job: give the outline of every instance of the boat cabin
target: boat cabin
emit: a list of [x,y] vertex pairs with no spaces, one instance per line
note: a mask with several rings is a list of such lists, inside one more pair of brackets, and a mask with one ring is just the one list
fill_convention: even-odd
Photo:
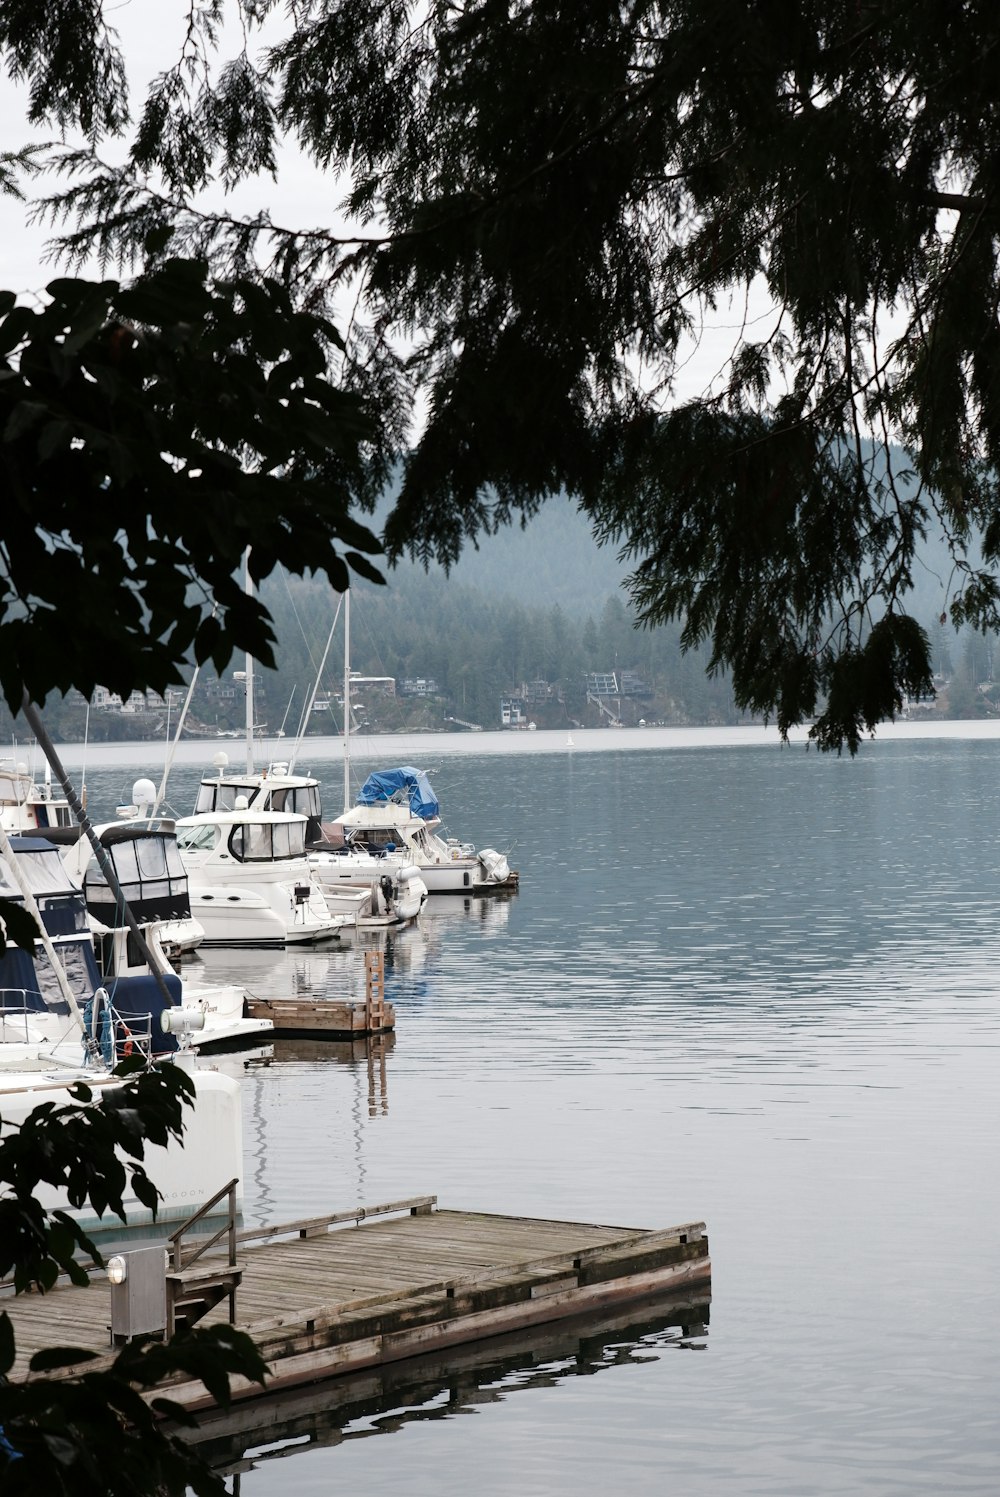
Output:
[[191,864],[207,856],[217,852],[224,859],[227,855],[240,864],[281,862],[305,858],[307,821],[303,816],[287,813],[272,813],[236,808],[235,810],[212,813],[181,819],[177,824],[177,846]]
[[[58,847],[36,836],[9,839],[19,877],[31,892],[58,961],[79,1008],[85,1011],[100,986],[108,989],[115,1009],[125,1022],[150,1035],[153,1049],[159,1053],[176,1049],[176,1039],[160,1032],[159,1017],[166,1004],[164,986],[171,1006],[180,1002],[180,982],[172,973],[163,980],[164,987],[138,962],[128,976],[110,965],[110,951],[96,950],[84,892],[74,884]],[[0,1010],[6,1014],[45,1013],[68,1015],[69,1009],[55,969],[40,939],[31,953],[9,944],[0,959]],[[0,859],[0,895],[24,906],[24,896],[12,870]]]
[[276,765],[262,775],[240,775],[232,773],[202,780],[195,803],[195,815],[234,811],[241,797],[249,808],[255,811],[283,812],[304,817],[307,822],[305,837],[307,843],[319,835],[322,819],[320,783],[312,778],[288,775],[284,765]]

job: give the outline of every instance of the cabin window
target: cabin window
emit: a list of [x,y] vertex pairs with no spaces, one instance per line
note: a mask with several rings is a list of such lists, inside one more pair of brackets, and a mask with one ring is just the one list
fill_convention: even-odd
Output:
[[298,819],[293,822],[283,823],[244,823],[234,828],[229,840],[229,849],[234,857],[243,862],[281,860],[303,857],[305,844],[305,820]]
[[238,795],[247,793],[246,789],[238,786],[217,781],[203,782],[199,788],[195,808],[195,814],[202,814],[217,811],[229,811],[235,809],[235,802]]
[[292,787],[274,787],[269,789],[266,783],[255,799],[266,798],[267,808],[274,811],[281,811],[316,818],[321,817],[321,802],[318,786]]

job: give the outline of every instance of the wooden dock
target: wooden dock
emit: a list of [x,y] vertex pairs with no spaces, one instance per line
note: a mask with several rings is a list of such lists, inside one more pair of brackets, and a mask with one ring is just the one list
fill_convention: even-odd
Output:
[[[709,1283],[711,1269],[703,1222],[655,1231],[436,1209],[435,1197],[422,1198],[236,1234],[240,1281],[236,1297],[235,1324],[250,1334],[269,1367],[268,1394],[328,1377],[362,1371],[570,1317],[606,1311],[628,1302]],[[96,1277],[87,1288],[59,1287],[44,1296],[26,1295],[3,1301],[14,1323],[19,1357],[11,1376],[24,1376],[31,1354],[45,1345],[75,1345],[100,1353],[109,1347],[110,1285]],[[169,1386],[169,1397],[192,1410],[211,1408],[214,1402],[200,1383],[179,1381]],[[260,1397],[261,1387],[235,1379],[235,1399]],[[204,1323],[228,1319],[224,1303],[209,1313]],[[75,1370],[96,1369],[104,1357]],[[71,1367],[52,1375],[74,1376]],[[203,1272],[214,1260],[201,1258]]]
[[334,1040],[352,1040],[386,1035],[395,1029],[395,1013],[393,1005],[385,1001],[384,954],[381,950],[365,951],[365,998],[363,1002],[351,1002],[325,998],[264,998],[246,994],[244,1008],[247,1017],[272,1020],[274,1037],[304,1036]]
[[320,998],[263,998],[248,995],[244,1002],[247,1017],[272,1020],[275,1038],[298,1036],[336,1040],[354,1040],[389,1033],[395,1028],[394,1006],[384,1002],[379,1017],[373,1017],[366,1003],[344,1002]]

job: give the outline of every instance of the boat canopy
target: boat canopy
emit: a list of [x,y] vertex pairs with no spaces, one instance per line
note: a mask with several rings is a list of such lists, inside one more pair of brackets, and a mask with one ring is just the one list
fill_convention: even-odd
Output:
[[[108,854],[124,896],[139,922],[187,919],[190,915],[187,872],[181,860],[173,831],[148,830],[125,823],[101,830],[100,841]],[[123,917],[100,866],[93,857],[85,871],[84,888],[88,908],[94,917],[110,928],[122,925]]]
[[[17,836],[9,839],[12,853],[16,860],[21,879],[27,884],[37,904],[48,934],[54,937],[89,932],[86,908],[81,891],[74,885],[62,860],[58,847],[41,837]],[[0,878],[0,890],[4,897],[20,898],[20,884],[15,881],[12,872],[5,870]]]
[[412,767],[401,767],[371,773],[358,794],[357,805],[368,806],[391,802],[408,802],[412,814],[427,820],[439,817],[439,805],[425,772]]

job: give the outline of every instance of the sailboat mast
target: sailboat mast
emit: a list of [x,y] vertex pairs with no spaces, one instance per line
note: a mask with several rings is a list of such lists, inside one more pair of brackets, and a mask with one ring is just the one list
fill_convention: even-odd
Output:
[[349,589],[344,594],[344,672],[343,691],[344,713],[343,765],[343,791],[345,812],[350,806],[350,629],[350,594]]
[[[253,658],[248,651],[246,658],[246,773],[251,776],[254,771],[253,739],[254,723]],[[253,588],[249,570],[249,562],[250,548],[248,547],[245,554],[245,591],[248,596],[252,595]]]

